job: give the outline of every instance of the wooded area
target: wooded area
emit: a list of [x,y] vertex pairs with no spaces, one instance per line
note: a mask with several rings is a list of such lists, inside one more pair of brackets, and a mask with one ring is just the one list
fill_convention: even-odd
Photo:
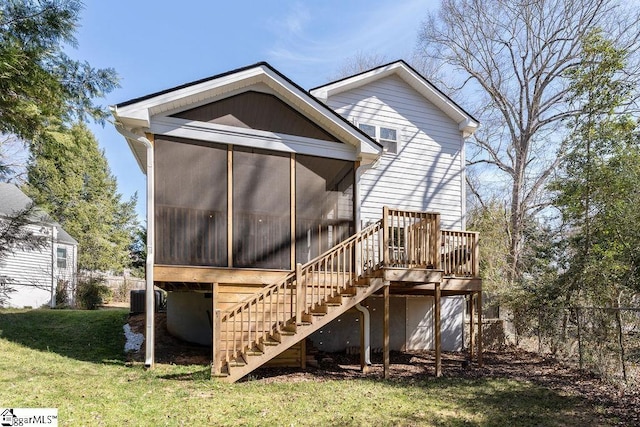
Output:
[[640,363],[640,350],[636,337],[640,327],[637,316],[640,242],[637,207],[639,200],[638,70],[639,14],[637,8],[614,0],[587,0],[521,2],[445,0],[438,11],[429,15],[420,33],[420,56],[432,68],[432,77],[447,85],[452,94],[476,100],[472,111],[484,124],[468,145],[469,228],[481,232],[481,270],[490,305],[513,326],[512,343],[523,344],[532,337],[540,349],[612,377],[628,379],[626,366]]

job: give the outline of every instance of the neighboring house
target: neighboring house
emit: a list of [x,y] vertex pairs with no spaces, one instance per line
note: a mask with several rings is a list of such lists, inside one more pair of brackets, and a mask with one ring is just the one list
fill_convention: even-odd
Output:
[[[167,291],[167,327],[171,333],[189,341],[213,345],[213,374],[234,381],[273,359],[305,366],[306,337],[318,348],[331,351],[358,346],[364,356],[372,346],[383,348],[386,373],[389,350],[436,349],[436,373],[440,373],[440,350],[462,350],[465,306],[481,308],[481,281],[478,273],[477,234],[465,231],[464,139],[476,130],[478,122],[401,60],[312,90],[308,92],[264,62],[118,104],[112,108],[118,131],[125,137],[147,179],[148,211],[147,307],[152,307],[154,285]],[[146,365],[154,363],[153,310],[147,310]]]
[[[55,306],[55,293],[58,285],[66,284],[67,289],[73,289],[76,279],[78,242],[73,238],[56,222],[51,219],[47,213],[36,207],[33,212],[31,223],[24,226],[36,236],[43,236],[46,240],[46,244],[38,249],[22,249],[16,248],[3,258],[0,258],[0,275],[8,277],[10,281],[10,286],[14,291],[8,293],[8,306],[21,308],[26,307],[37,308],[43,306]],[[0,183],[0,221],[4,221],[32,205],[32,200],[13,184]]]

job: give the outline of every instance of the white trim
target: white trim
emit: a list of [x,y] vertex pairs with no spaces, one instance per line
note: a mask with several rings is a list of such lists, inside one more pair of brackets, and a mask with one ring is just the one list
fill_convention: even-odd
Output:
[[266,149],[276,151],[311,155],[329,158],[352,161],[358,160],[358,154],[355,147],[347,144],[327,141],[316,139],[252,129],[167,117],[154,117],[150,129],[152,134],[171,136],[241,146]]
[[337,94],[360,87],[380,79],[394,74],[398,76],[436,106],[459,125],[459,129],[465,138],[471,136],[479,126],[479,123],[466,113],[456,104],[440,92],[430,83],[411,69],[405,65],[402,61],[398,61],[391,64],[314,89],[310,93],[317,98],[325,102],[331,97]]
[[[385,124],[384,125],[376,124],[375,120],[373,121],[358,121],[354,120],[354,122],[358,128],[364,132],[364,131],[360,126],[362,125],[374,127],[374,131],[375,135],[372,137],[383,146],[383,153],[386,154],[397,155],[401,150],[401,143],[403,130],[399,127],[391,125]],[[393,130],[396,134],[396,140],[385,139],[381,138],[381,129],[383,128],[389,130]],[[385,145],[390,143],[395,143],[395,151],[390,151]]]
[[[366,163],[374,161],[381,153],[381,149],[344,121],[329,107],[318,101],[283,77],[267,65],[262,64],[254,67],[202,82],[194,84],[120,107],[112,106],[111,111],[118,122],[128,129],[150,130],[153,124],[157,124],[160,117],[182,111],[235,94],[254,89],[264,92],[268,88],[281,100],[316,123],[322,128],[344,142],[356,148],[357,159]],[[140,151],[136,152],[135,147],[131,146],[141,167],[145,165],[144,152]]]

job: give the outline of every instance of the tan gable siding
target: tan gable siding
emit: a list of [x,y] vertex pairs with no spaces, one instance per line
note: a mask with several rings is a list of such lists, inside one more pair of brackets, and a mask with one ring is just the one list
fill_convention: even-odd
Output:
[[178,113],[173,115],[173,117],[238,127],[247,128],[306,137],[335,142],[341,142],[273,95],[252,91],[244,93]]
[[384,205],[410,210],[426,210],[441,212],[443,227],[463,227],[462,219],[464,206],[462,137],[457,124],[398,77],[390,76],[356,89],[335,95],[328,100],[329,106],[351,121],[395,128],[400,131],[400,142],[397,154],[385,154],[376,168],[365,171],[360,181],[361,217],[364,221],[379,218]]

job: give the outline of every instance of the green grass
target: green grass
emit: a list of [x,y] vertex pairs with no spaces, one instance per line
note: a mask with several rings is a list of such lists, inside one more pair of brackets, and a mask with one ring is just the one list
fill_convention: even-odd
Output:
[[353,426],[406,425],[549,426],[582,425],[597,417],[596,411],[574,397],[564,396],[529,383],[503,379],[481,379],[443,378],[421,381],[360,379],[339,381],[272,383],[257,381],[229,384],[211,381],[207,367],[162,365],[147,371],[137,364],[132,366],[124,362],[122,325],[126,322],[126,310],[87,311],[32,310],[28,311],[0,311],[0,407],[58,407],[61,425],[147,426],[154,425],[197,425],[316,426],[339,425]]

